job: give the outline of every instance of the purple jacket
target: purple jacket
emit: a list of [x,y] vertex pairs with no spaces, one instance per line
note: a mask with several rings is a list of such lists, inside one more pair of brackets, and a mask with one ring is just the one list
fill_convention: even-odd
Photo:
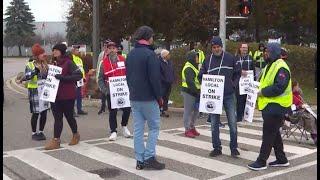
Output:
[[57,62],[57,66],[61,67],[62,69],[62,74],[63,78],[60,81],[58,90],[56,98],[56,100],[67,100],[76,99],[76,82],[82,78],[82,75],[80,70],[73,62],[68,56],[64,56],[58,61]]

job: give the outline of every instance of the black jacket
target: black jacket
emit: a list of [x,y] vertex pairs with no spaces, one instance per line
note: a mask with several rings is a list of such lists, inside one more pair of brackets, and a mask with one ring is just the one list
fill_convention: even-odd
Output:
[[157,58],[155,53],[152,47],[153,46],[136,43],[135,47],[128,55],[126,61],[126,76],[129,89],[130,93],[130,100],[135,101],[150,101],[160,99],[161,95],[160,72],[160,62]]
[[[195,79],[196,75],[192,68],[188,67],[190,68],[186,68],[184,72],[185,74],[186,82],[189,88],[181,87],[181,91],[185,92],[197,98],[199,98],[200,94],[200,90],[196,88],[195,83]],[[195,63],[195,58],[197,55],[197,53],[195,52],[190,52],[187,56],[187,62],[189,62],[196,68],[198,67],[196,61]]]
[[175,79],[174,74],[174,70],[173,65],[171,61],[172,60],[167,61],[163,60],[160,56],[159,58],[160,64],[161,81],[161,85],[165,86],[169,86],[173,83]]
[[[212,54],[206,57],[206,58],[200,70],[199,76],[198,77],[201,82],[203,73],[204,74],[219,75],[225,76],[224,92],[224,96],[229,95],[235,92],[236,83],[237,84],[241,74],[240,68],[241,67],[236,64],[236,58],[232,55],[229,53],[224,51],[221,55],[222,56],[216,56]],[[223,61],[220,68],[220,65],[223,53],[224,53],[224,56]],[[210,59],[212,56],[210,68],[209,66],[210,60]],[[220,69],[220,73],[219,72]]]
[[237,81],[236,87],[238,91],[239,86],[239,82],[241,75],[241,71],[243,70],[247,71],[248,70],[253,70],[254,76],[254,80],[256,80],[255,69],[253,58],[249,55],[242,57],[238,55],[239,56],[236,56],[237,61],[236,64],[240,70],[240,75],[238,80]]

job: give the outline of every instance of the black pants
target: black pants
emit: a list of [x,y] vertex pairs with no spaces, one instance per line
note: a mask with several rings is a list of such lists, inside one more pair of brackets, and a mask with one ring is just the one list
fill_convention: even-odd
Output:
[[[109,117],[109,122],[111,133],[116,132],[117,132],[117,113],[118,109],[111,109],[111,101],[109,93],[106,97],[108,103]],[[130,115],[131,108],[129,107],[125,107],[127,108],[121,108],[122,112],[123,110],[121,125],[123,126],[127,126],[129,117]]]
[[[47,117],[47,110],[43,111],[40,114],[40,120],[39,131],[43,131],[44,128],[46,123]],[[36,132],[37,123],[38,121],[39,113],[33,113],[32,112],[31,121],[32,132]]]
[[162,92],[163,104],[162,111],[167,111],[168,109],[168,105],[169,97],[171,92],[171,88],[172,88],[171,84],[169,85],[162,85]]
[[284,115],[269,115],[262,113],[263,121],[263,128],[262,143],[259,156],[257,159],[257,161],[263,164],[266,164],[267,159],[268,159],[272,149],[273,148],[275,153],[276,159],[281,162],[287,162],[287,159],[285,154],[283,150],[283,143],[280,131],[280,127],[281,127],[283,123]]
[[103,93],[102,92],[101,101],[101,106],[100,110],[101,110],[105,111],[106,105],[106,100],[107,98],[105,94]]
[[55,122],[54,123],[54,138],[60,138],[63,127],[63,115],[65,116],[69,125],[71,129],[73,134],[77,133],[77,123],[73,115],[75,100],[74,99],[72,100],[56,100],[56,102],[55,103],[51,103],[52,111],[54,118]]
[[244,116],[244,112],[246,101],[247,95],[241,95],[239,94],[239,90],[237,90],[236,97],[237,100],[236,105],[237,121],[237,122],[241,122],[242,121]]

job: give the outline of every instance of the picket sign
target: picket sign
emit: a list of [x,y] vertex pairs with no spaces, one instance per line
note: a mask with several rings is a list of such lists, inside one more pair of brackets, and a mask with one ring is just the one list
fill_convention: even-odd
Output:
[[244,113],[244,119],[249,122],[252,122],[253,120],[253,118],[257,96],[259,89],[259,85],[260,83],[256,81],[253,81],[248,84],[250,86],[246,89],[247,93],[247,96],[245,108]]
[[83,77],[81,80],[77,81],[77,87],[81,87],[85,84],[84,83]]
[[248,70],[250,71],[245,71],[247,72],[247,76],[246,77],[242,76],[240,77],[239,84],[239,94],[242,95],[247,94],[246,90],[249,86],[249,83],[253,81],[254,81],[254,75],[253,70]]
[[[41,112],[45,110],[49,109],[49,103],[50,102],[39,99],[39,112]],[[38,86],[37,91],[38,89],[38,95],[41,95],[43,91],[45,82],[45,80],[38,80],[37,82]]]
[[201,91],[200,98],[199,111],[201,112],[213,114],[222,114],[223,96],[224,92],[224,88],[225,76],[216,75],[212,75],[204,74],[202,78]]
[[62,72],[62,68],[57,66],[51,65],[49,65],[49,68],[47,77],[45,81],[43,90],[40,96],[40,100],[48,101],[51,102],[55,102],[56,97],[59,86],[59,84],[60,80],[56,79],[54,76],[57,74],[61,74]]
[[111,109],[122,108],[132,106],[130,105],[129,94],[130,96],[129,90],[126,79],[126,76],[118,76],[116,77],[109,77],[109,81],[111,105]]

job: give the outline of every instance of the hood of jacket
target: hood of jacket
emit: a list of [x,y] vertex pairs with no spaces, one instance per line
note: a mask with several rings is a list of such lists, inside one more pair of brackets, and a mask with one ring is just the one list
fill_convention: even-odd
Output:
[[198,56],[198,53],[194,51],[189,51],[191,52],[188,52],[186,56],[187,62],[190,62],[193,66],[197,68],[198,67],[196,61],[196,56]]
[[268,52],[269,50],[270,57],[270,61],[273,62],[278,59],[280,58],[281,51],[281,47],[280,44],[276,43],[268,43],[267,46]]

